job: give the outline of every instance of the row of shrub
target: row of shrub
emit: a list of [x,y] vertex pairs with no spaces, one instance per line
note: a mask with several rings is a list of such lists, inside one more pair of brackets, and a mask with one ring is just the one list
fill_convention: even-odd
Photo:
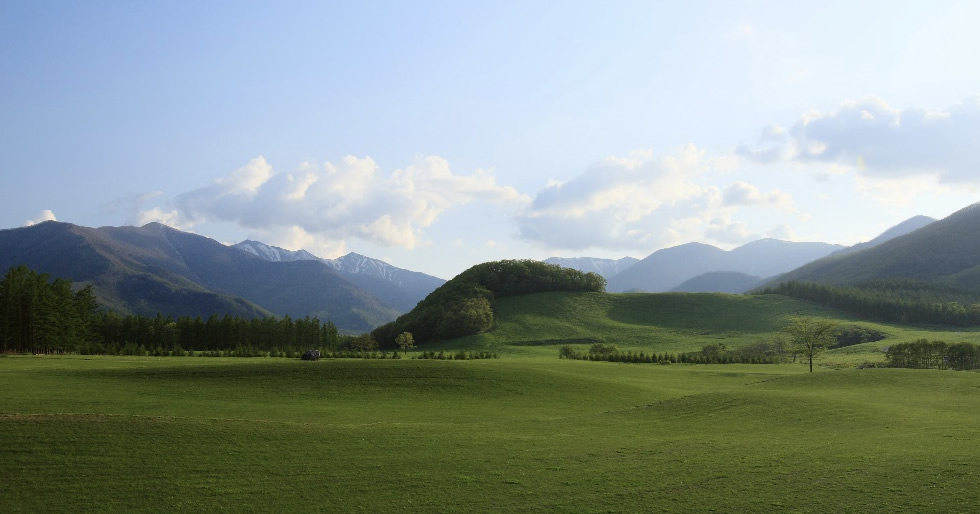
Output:
[[128,343],[122,346],[116,345],[84,345],[79,347],[78,353],[82,355],[150,356],[155,357],[240,357],[289,358],[298,358],[302,352],[286,349],[276,349],[264,351],[251,346],[240,346],[218,350],[185,350],[179,346],[172,348],[157,347],[149,348],[133,343]]
[[580,352],[564,344],[560,349],[559,354],[560,358],[595,361],[633,363],[649,363],[664,364],[681,363],[704,364],[732,364],[736,363],[749,364],[773,364],[781,361],[773,356],[736,354],[706,355],[699,352],[667,353],[620,351],[605,353]]
[[632,363],[657,363],[662,364],[681,363],[704,364],[774,364],[795,360],[795,356],[783,342],[761,343],[729,351],[724,344],[710,344],[703,347],[701,351],[695,352],[668,353],[621,351],[612,343],[597,343],[592,345],[587,352],[578,350],[567,344],[559,347],[559,358],[581,360]]
[[413,355],[412,359],[458,360],[496,359],[500,357],[494,352],[481,352],[473,351],[469,352],[463,351],[458,351],[454,353],[441,351],[437,352],[433,351],[425,351],[420,354]]

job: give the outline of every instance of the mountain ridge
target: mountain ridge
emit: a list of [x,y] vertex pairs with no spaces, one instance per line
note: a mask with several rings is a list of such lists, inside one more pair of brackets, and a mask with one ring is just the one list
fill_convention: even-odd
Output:
[[36,225],[0,231],[0,268],[6,269],[23,264],[38,272],[69,279],[81,285],[94,285],[97,300],[106,308],[124,314],[191,316],[206,316],[217,313],[246,317],[281,316],[315,316],[333,321],[340,328],[357,331],[367,330],[395,318],[399,312],[347,280],[330,268],[314,261],[268,262],[200,235],[180,231],[158,223],[141,226],[89,228],[62,222],[49,221]]
[[941,220],[934,221],[912,231],[855,252],[831,255],[803,266],[769,281],[766,286],[789,281],[806,281],[834,285],[853,285],[870,280],[899,278],[904,279],[941,282],[952,286],[976,290],[980,289],[980,230],[980,202],[964,208]]

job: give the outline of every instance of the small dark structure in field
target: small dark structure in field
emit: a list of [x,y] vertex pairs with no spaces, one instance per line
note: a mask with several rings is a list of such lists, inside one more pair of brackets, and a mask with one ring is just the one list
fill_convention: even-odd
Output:
[[301,357],[302,360],[309,360],[316,361],[320,359],[320,354],[319,350],[314,350],[310,349],[303,353]]

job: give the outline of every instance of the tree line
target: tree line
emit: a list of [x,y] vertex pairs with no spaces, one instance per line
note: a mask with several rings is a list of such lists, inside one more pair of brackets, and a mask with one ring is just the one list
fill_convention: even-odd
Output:
[[341,336],[333,322],[307,317],[293,320],[290,316],[245,319],[240,317],[212,315],[206,319],[185,317],[124,315],[100,310],[91,285],[75,289],[69,280],[59,278],[52,281],[48,274],[39,274],[24,266],[18,266],[7,271],[0,281],[0,352],[112,354],[150,355],[177,355],[189,351],[206,352],[217,355],[233,354],[251,357],[260,353],[289,354],[311,348],[339,349],[349,347],[377,350],[377,343],[368,336]]
[[968,370],[980,369],[980,345],[965,342],[950,344],[940,341],[930,341],[926,339],[920,339],[914,342],[891,345],[886,352],[886,362],[889,367],[906,368]]
[[586,351],[580,351],[567,344],[559,346],[559,358],[566,359],[611,362],[669,364],[677,363],[700,364],[768,364],[785,363],[795,360],[796,355],[783,339],[770,342],[763,342],[735,349],[729,349],[723,344],[710,344],[703,347],[701,351],[670,353],[623,351],[609,343],[595,343]]
[[91,341],[97,336],[95,331],[99,308],[91,286],[86,286],[76,291],[69,280],[59,278],[52,281],[48,274],[38,274],[23,265],[9,269],[0,280],[0,352],[16,352],[47,353],[73,351],[79,346]]
[[939,324],[963,326],[980,324],[980,302],[975,292],[957,290],[944,285],[906,280],[891,279],[871,281],[860,285],[847,287],[796,281],[785,282],[775,287],[768,287],[758,293],[765,294],[779,294],[813,302],[861,317],[878,321],[906,324]]

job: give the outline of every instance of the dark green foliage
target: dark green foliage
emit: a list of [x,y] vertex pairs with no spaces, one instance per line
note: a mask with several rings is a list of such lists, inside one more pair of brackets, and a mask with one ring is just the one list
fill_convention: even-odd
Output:
[[182,356],[191,351],[238,356],[254,356],[300,352],[310,348],[336,349],[339,341],[338,329],[331,321],[321,322],[318,318],[309,316],[294,320],[288,316],[246,319],[241,317],[211,315],[208,319],[181,317],[176,319],[158,314],[152,318],[137,315],[121,316],[112,312],[99,312],[91,285],[74,291],[70,281],[62,279],[50,280],[47,274],[38,274],[23,266],[9,269],[0,282],[0,352],[62,353]]
[[836,342],[829,348],[841,348],[863,343],[880,341],[886,337],[884,333],[878,330],[873,329],[856,325],[841,328],[836,335]]
[[414,336],[409,332],[403,332],[396,337],[395,341],[399,349],[400,349],[407,354],[407,351],[415,348],[414,340]]
[[909,324],[942,324],[962,326],[980,324],[980,294],[939,283],[932,283],[907,280],[875,280],[851,286],[837,286],[807,282],[790,281],[762,290],[761,294],[778,294],[813,302],[869,319],[887,322]]
[[596,343],[591,346],[589,352],[590,354],[605,355],[609,355],[618,352],[617,348],[614,344],[608,343],[603,343],[599,342],[601,343]]
[[370,333],[366,333],[358,336],[346,339],[342,346],[346,349],[355,352],[373,352],[379,349],[378,343]]
[[92,339],[97,311],[97,305],[90,285],[74,292],[70,281],[59,279],[51,281],[49,275],[36,273],[24,266],[12,268],[0,279],[0,352],[58,353],[75,351],[79,345]]
[[788,361],[789,352],[786,348],[776,349],[772,345],[762,344],[756,347],[747,347],[736,350],[729,350],[722,344],[713,343],[705,346],[700,352],[666,353],[623,351],[618,350],[615,345],[602,343],[593,345],[587,353],[579,352],[569,345],[562,345],[559,349],[559,359],[565,359],[609,362],[667,364],[678,363],[705,364],[773,364]]
[[574,348],[567,344],[564,344],[559,349],[559,358],[577,359],[580,358],[580,355]]
[[458,351],[454,353],[447,353],[443,351],[436,352],[434,351],[425,351],[412,358],[419,359],[448,360],[467,360],[490,359],[496,359],[500,357],[494,352],[490,352],[472,351],[468,352],[464,351]]
[[888,367],[909,368],[926,368],[964,370],[980,369],[980,345],[963,342],[954,344],[948,344],[942,341],[930,341],[926,339],[920,339],[914,342],[891,345],[886,353]]
[[479,264],[465,271],[431,293],[411,311],[393,322],[378,328],[372,334],[384,347],[393,347],[398,333],[411,332],[418,343],[434,340],[443,340],[485,332],[493,326],[494,318],[493,305],[496,298],[554,291],[604,291],[605,279],[599,275],[532,260],[506,260]]
[[807,317],[795,317],[784,330],[789,335],[791,347],[795,352],[807,360],[809,364],[810,372],[813,372],[813,360],[821,353],[833,344],[837,326],[831,321]]

